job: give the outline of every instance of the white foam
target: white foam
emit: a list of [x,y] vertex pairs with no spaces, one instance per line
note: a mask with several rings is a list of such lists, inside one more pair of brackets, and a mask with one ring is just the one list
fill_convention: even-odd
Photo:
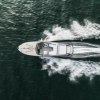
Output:
[[[50,76],[51,75],[57,73],[61,74],[65,74],[69,72],[70,71],[69,79],[73,81],[76,81],[76,78],[78,78],[82,76],[83,75],[84,75],[90,78],[90,80],[96,75],[100,75],[100,62],[86,61],[79,60],[79,61],[67,59],[53,58],[41,58],[44,60],[48,61],[47,63],[43,64],[43,70],[47,70]],[[96,39],[100,38],[100,25],[95,23],[91,22],[90,21],[85,19],[84,22],[85,25],[80,25],[79,22],[75,21],[72,22],[70,26],[70,29],[66,28],[62,28],[62,27],[55,25],[57,26],[53,26],[52,31],[51,33],[49,30],[46,30],[42,33],[47,37],[43,39],[44,38],[40,39],[46,41],[65,40],[77,40],[96,38]],[[100,50],[98,49],[96,49],[96,52],[99,52]],[[95,51],[95,49],[92,49],[92,51]]]
[[77,78],[79,78],[84,75],[90,78],[90,80],[93,79],[94,76],[96,75],[100,75],[100,62],[86,61],[79,60],[79,61],[68,59],[54,58],[42,58],[42,59],[50,61],[44,64],[43,65],[43,70],[47,70],[50,76],[51,75],[57,73],[61,74],[65,74],[69,72],[70,72],[69,77],[70,80],[73,81],[77,81]]
[[81,24],[77,21],[73,21],[70,26],[70,29],[66,28],[62,28],[62,27],[55,25],[57,26],[53,26],[52,31],[51,33],[49,30],[45,30],[43,33],[44,36],[45,34],[46,38],[41,40],[48,41],[63,40],[74,40],[81,39],[96,38],[100,38],[100,25],[96,23],[93,23],[88,20],[85,19],[84,22],[85,25],[79,25]]

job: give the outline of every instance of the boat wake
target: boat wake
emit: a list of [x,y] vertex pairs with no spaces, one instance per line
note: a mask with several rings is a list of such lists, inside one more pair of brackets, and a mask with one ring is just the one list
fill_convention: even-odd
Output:
[[56,25],[54,26],[53,27],[50,33],[50,30],[46,30],[43,32],[43,36],[44,36],[46,37],[41,39],[45,41],[49,41],[64,40],[80,40],[78,39],[82,40],[85,39],[96,38],[96,39],[100,38],[100,25],[96,23],[93,23],[88,20],[85,19],[84,21],[84,25],[80,25],[80,23],[76,21],[73,21],[70,26],[70,29],[66,28],[62,28],[62,27]]
[[100,62],[86,61],[79,60],[79,61],[68,59],[54,58],[42,58],[44,63],[43,64],[43,68],[41,69],[46,70],[47,70],[49,74],[50,75],[58,73],[61,74],[65,75],[65,74],[69,73],[69,79],[72,81],[77,81],[77,79],[83,76],[84,74],[87,78],[88,76],[91,81],[95,75],[100,75]]
[[[72,81],[77,81],[77,78],[79,78],[83,76],[84,74],[85,76],[90,78],[90,80],[93,79],[94,76],[99,75],[100,75],[100,62],[90,61],[77,60],[76,62],[76,60],[66,59],[57,58],[49,57],[44,57],[46,58],[42,58],[44,63],[43,64],[43,68],[41,69],[46,70],[47,70],[50,76],[51,75],[57,73],[66,75],[65,74],[69,73],[69,79]],[[45,34],[45,38],[40,39],[46,41],[66,40],[78,40],[89,39],[96,38],[96,39],[100,38],[100,25],[95,23],[90,22],[90,21],[85,19],[84,21],[84,25],[80,25],[79,22],[75,21],[72,22],[70,26],[70,29],[62,28],[59,26],[55,26],[53,27],[51,33],[49,30],[45,30],[43,33],[43,37]],[[94,49],[90,48],[90,50],[88,47],[88,51],[89,50],[92,52],[96,53],[100,53],[100,49]],[[74,52],[80,52],[78,53],[86,51],[85,54],[87,51],[87,47],[86,50],[82,50],[78,49]]]

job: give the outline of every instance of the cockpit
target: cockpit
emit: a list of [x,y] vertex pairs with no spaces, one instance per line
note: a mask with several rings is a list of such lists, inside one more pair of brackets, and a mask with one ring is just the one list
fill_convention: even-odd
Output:
[[57,48],[55,52],[56,44],[47,43],[43,42],[40,43],[38,43],[36,47],[36,50],[37,54],[42,55],[49,55],[50,54],[55,55],[55,53],[57,50]]
[[41,42],[37,44],[36,49],[36,53],[39,55],[49,56],[47,55],[53,56],[64,55],[69,56],[67,55],[71,54],[71,46],[69,44],[55,43],[45,42]]

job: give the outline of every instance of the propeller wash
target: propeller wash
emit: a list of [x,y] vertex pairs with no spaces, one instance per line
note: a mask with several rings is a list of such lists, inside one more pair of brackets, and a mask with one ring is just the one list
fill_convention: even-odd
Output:
[[[41,57],[44,61],[46,63],[43,63],[43,68],[41,69],[46,70],[47,70],[50,76],[51,75],[57,73],[65,75],[66,73],[70,73],[69,75],[69,79],[72,81],[77,81],[77,78],[79,78],[83,76],[84,74],[85,76],[90,78],[90,80],[92,80],[94,76],[99,75],[100,75],[100,62],[90,61],[77,60],[76,62],[76,60],[68,59],[57,58],[47,57],[45,58]],[[85,19],[84,22],[84,26],[79,24],[77,21],[73,21],[70,26],[70,29],[64,28],[59,27],[61,26],[54,26],[52,29],[52,31],[46,30],[42,33],[47,37],[45,39],[41,39],[41,40],[48,41],[65,40],[77,40],[92,39],[92,38],[99,39],[100,37],[100,25],[96,23],[93,23],[88,20]],[[79,52],[81,51],[76,51]]]

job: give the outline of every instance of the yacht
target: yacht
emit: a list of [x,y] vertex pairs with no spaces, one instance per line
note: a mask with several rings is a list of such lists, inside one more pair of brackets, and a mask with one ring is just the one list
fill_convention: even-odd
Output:
[[85,58],[92,57],[96,57],[100,56],[100,45],[98,45],[82,42],[56,42],[40,41],[34,41],[32,42],[26,42],[22,44],[18,47],[18,49],[21,53],[32,56],[48,57],[55,57],[70,58]]

